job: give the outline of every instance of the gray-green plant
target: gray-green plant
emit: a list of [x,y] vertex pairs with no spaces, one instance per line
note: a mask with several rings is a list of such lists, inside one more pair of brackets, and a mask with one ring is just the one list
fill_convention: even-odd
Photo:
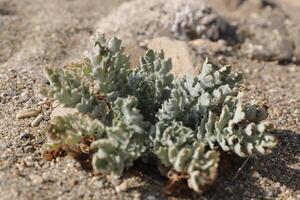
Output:
[[174,77],[171,72],[172,64],[170,59],[165,59],[163,52],[155,52],[149,49],[140,59],[140,65],[135,69],[130,68],[129,56],[125,53],[120,41],[116,38],[106,39],[104,35],[98,34],[92,38],[92,48],[82,63],[77,64],[64,68],[46,68],[46,73],[51,85],[47,90],[47,95],[66,107],[78,108],[78,114],[54,118],[48,131],[49,139],[48,147],[55,147],[62,144],[75,148],[85,136],[94,138],[90,146],[92,157],[92,166],[95,171],[107,175],[121,176],[126,168],[131,167],[138,158],[140,162],[150,157],[155,159],[158,167],[162,166],[167,170],[186,175],[189,187],[198,192],[202,192],[202,188],[213,183],[216,178],[219,165],[220,156],[221,152],[228,152],[242,157],[267,155],[276,144],[276,138],[270,134],[270,123],[266,122],[267,112],[263,107],[248,103],[242,103],[239,87],[242,79],[240,74],[231,71],[230,65],[219,68],[205,62],[202,68],[202,72],[196,76],[188,75],[181,77]]

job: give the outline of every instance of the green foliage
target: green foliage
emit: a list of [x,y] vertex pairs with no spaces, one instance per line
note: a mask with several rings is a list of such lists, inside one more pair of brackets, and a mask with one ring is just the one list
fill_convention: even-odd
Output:
[[107,39],[102,35],[97,35],[92,40],[92,48],[84,62],[64,69],[46,69],[46,73],[50,81],[51,85],[47,92],[48,96],[58,101],[65,106],[79,109],[78,115],[53,118],[48,133],[51,145],[64,144],[75,147],[86,136],[95,138],[90,146],[93,153],[92,164],[94,170],[101,173],[121,176],[124,170],[140,157],[144,158],[149,155],[155,156],[159,164],[170,170],[186,175],[189,187],[198,192],[202,192],[202,188],[213,183],[216,178],[221,152],[228,151],[241,157],[267,155],[276,144],[276,138],[268,133],[271,125],[265,121],[267,114],[266,110],[256,105],[242,103],[238,90],[242,75],[232,72],[230,66],[225,66],[219,69],[205,62],[201,73],[195,77],[189,75],[176,79],[170,72],[172,65],[170,59],[165,60],[163,52],[157,53],[149,49],[140,60],[140,66],[135,70],[130,70],[128,56],[124,53],[121,41],[115,38]]

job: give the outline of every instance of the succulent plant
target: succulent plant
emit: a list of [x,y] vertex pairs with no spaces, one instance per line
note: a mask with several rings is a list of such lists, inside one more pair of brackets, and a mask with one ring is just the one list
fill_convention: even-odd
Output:
[[171,124],[167,124],[163,122],[158,122],[156,125],[156,129],[155,136],[152,140],[153,142],[153,146],[152,150],[153,152],[164,166],[173,169],[177,172],[188,174],[189,178],[188,180],[188,184],[190,188],[197,192],[201,192],[201,186],[208,185],[213,183],[217,175],[218,164],[219,158],[219,153],[214,150],[210,150],[206,151],[205,148],[206,144],[202,140],[197,140],[196,135],[193,130],[187,127],[182,125],[182,123],[174,122]]
[[165,60],[163,52],[157,53],[151,50],[147,50],[140,60],[140,66],[133,71],[130,67],[128,57],[121,46],[121,41],[116,38],[107,39],[102,35],[96,35],[92,40],[92,50],[87,55],[83,62],[63,69],[55,69],[47,68],[46,73],[51,83],[47,92],[48,96],[58,101],[65,106],[79,109],[78,115],[58,117],[51,120],[51,125],[48,131],[49,141],[48,146],[53,147],[63,144],[73,148],[79,145],[83,138],[88,137],[93,139],[90,145],[92,156],[92,166],[95,171],[103,174],[121,176],[126,168],[130,167],[139,158],[145,158],[150,155],[155,157],[159,166],[163,166],[168,170],[186,175],[188,186],[196,192],[202,192],[204,187],[213,183],[216,178],[221,152],[228,151],[241,157],[267,155],[276,144],[276,138],[269,133],[271,126],[266,120],[267,110],[257,105],[243,104],[238,90],[241,79],[241,74],[231,72],[230,65],[219,68],[205,62],[201,73],[196,76],[187,75],[179,78],[173,76],[170,72],[172,64],[170,59]]

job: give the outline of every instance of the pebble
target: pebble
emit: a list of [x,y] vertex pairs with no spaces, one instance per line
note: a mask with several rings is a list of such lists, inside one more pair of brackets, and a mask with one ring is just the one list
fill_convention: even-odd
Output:
[[30,174],[29,177],[33,183],[34,184],[39,184],[43,182],[43,178],[41,176],[33,174]]
[[22,103],[27,101],[30,97],[29,96],[29,92],[27,91],[25,91],[20,94],[21,98],[20,97],[19,103]]
[[50,116],[48,115],[44,115],[43,120],[45,121],[49,121],[50,120]]
[[117,193],[124,192],[128,189],[128,184],[126,181],[122,183],[121,184],[116,186],[115,189]]
[[26,118],[39,116],[37,115],[40,114],[42,111],[41,107],[36,107],[38,108],[34,108],[22,110],[17,113],[16,117],[17,119]]
[[42,100],[38,102],[39,107],[40,106],[44,106],[42,105],[46,104],[48,99],[45,97],[46,98],[42,98]]
[[141,200],[142,198],[142,197],[141,193],[135,193],[134,196],[133,200]]
[[44,77],[42,80],[44,84],[49,85],[50,85],[50,81],[46,78]]
[[41,114],[39,115],[32,121],[31,126],[34,127],[38,126],[42,120],[43,119],[43,115]]
[[119,177],[115,176],[110,176],[112,177],[109,177],[112,184],[115,185],[120,185],[121,183],[121,179]]
[[157,200],[157,198],[155,196],[151,195],[150,195],[146,197],[146,200]]
[[99,179],[97,177],[97,179],[94,183],[95,186],[99,188],[101,188],[105,187],[107,181],[104,179],[97,180]]
[[270,198],[274,196],[274,192],[271,190],[267,191],[266,190],[265,194],[267,198]]
[[29,133],[25,132],[21,132],[19,136],[20,141],[21,140],[25,140],[33,138],[33,137],[34,136]]
[[34,161],[32,156],[28,156],[24,158],[24,163],[25,161],[26,166],[30,167],[34,165]]
[[7,97],[5,96],[11,97],[16,96],[16,91],[5,91],[3,92],[2,92],[0,96],[3,97]]
[[47,181],[51,181],[52,176],[51,178],[51,176],[52,175],[47,172],[44,172],[42,175],[42,179],[47,182]]

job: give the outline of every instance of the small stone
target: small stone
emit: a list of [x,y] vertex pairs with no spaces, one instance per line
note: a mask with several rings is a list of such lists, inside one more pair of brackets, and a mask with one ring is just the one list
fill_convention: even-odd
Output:
[[41,107],[37,107],[37,108],[26,109],[18,112],[16,116],[17,119],[26,118],[39,116],[37,115],[39,114],[42,112],[42,108]]
[[38,126],[42,120],[43,119],[43,115],[41,114],[39,115],[32,121],[31,126],[34,127]]
[[141,193],[135,193],[134,196],[133,200],[141,200],[142,198],[142,197]]
[[266,190],[265,194],[267,198],[275,197],[274,196],[274,192],[271,190],[267,191]]
[[39,106],[41,106],[47,103],[48,98],[44,97],[46,98],[44,98],[39,102],[38,103]]
[[100,181],[98,177],[97,178],[94,182],[94,185],[99,188],[103,188],[104,187],[106,182],[108,182],[104,179],[100,179]]
[[51,177],[49,173],[45,172],[42,174],[42,179],[45,181],[47,181],[51,180]]
[[28,156],[24,158],[24,161],[27,167],[28,165],[30,167],[34,165],[34,161],[32,156]]
[[75,179],[72,179],[68,180],[69,185],[74,186],[78,184],[79,182],[79,181]]
[[16,96],[16,91],[11,91],[7,90],[3,92],[2,92],[0,96],[3,97],[11,97]]
[[203,39],[197,39],[189,42],[190,45],[196,49],[198,53],[205,53],[209,52],[216,53],[226,48],[226,42],[224,40],[220,40],[217,42],[215,42]]
[[157,200],[157,198],[155,196],[151,195],[150,195],[146,197],[146,200]]
[[21,132],[19,136],[20,141],[21,140],[25,140],[33,138],[33,137],[34,136],[29,133],[25,132]]
[[48,115],[44,115],[43,118],[44,121],[49,121],[50,120],[50,116]]
[[21,93],[20,96],[21,97],[19,101],[19,103],[22,103],[27,101],[30,97],[29,96],[29,92],[27,91],[25,91]]
[[43,182],[43,178],[41,176],[34,174],[30,174],[29,177],[33,183],[34,184],[41,184]]
[[50,81],[47,79],[49,78],[43,77],[42,80],[44,84],[49,85],[50,85]]
[[128,189],[128,183],[125,181],[119,185],[115,187],[115,189],[117,193],[124,192]]

